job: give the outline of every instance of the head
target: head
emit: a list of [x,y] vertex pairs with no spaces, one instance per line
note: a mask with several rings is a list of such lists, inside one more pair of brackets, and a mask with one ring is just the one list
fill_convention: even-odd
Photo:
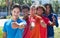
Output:
[[22,11],[23,15],[28,15],[29,13],[29,9],[30,11],[29,5],[22,5]]
[[36,9],[35,5],[32,5],[30,8],[30,14],[33,15],[36,13]]
[[19,5],[13,5],[11,9],[12,15],[13,18],[17,19],[19,17],[20,13],[20,9],[21,9]]
[[53,8],[52,8],[51,4],[46,4],[44,5],[46,8],[46,14],[51,14],[49,13],[53,12]]
[[45,7],[41,5],[39,5],[36,7],[36,11],[37,15],[41,16],[43,13],[44,11],[45,13]]

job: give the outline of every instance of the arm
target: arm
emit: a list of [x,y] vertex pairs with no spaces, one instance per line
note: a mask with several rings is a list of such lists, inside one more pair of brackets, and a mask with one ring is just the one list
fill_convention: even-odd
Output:
[[3,32],[3,38],[6,38],[7,35],[6,32]]
[[20,20],[23,22],[18,23],[20,29],[25,28],[26,24],[27,24],[25,20]]
[[58,27],[59,26],[58,21],[58,16],[56,15],[54,15],[55,19],[56,19],[55,22],[56,27]]
[[42,26],[42,27],[46,28],[47,24],[46,25],[45,21],[41,20],[40,23]]
[[55,15],[52,16],[53,22],[50,21],[50,25],[54,26],[55,24],[57,28],[58,26],[58,20],[57,15],[53,14]]
[[5,38],[7,38],[7,34],[5,33],[7,33],[6,26],[6,21],[3,28],[3,33],[2,37]]
[[35,26],[35,22],[31,22],[30,25],[30,30],[32,30]]

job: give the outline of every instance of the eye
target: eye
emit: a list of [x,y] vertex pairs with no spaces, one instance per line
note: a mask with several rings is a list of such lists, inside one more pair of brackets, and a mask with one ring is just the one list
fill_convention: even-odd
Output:
[[15,14],[15,11],[14,12]]

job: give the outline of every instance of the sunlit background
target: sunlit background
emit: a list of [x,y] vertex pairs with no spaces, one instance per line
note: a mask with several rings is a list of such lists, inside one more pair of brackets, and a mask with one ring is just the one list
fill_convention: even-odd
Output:
[[54,27],[55,31],[55,38],[60,38],[60,0],[0,0],[0,38],[2,38],[2,27],[4,26],[4,22],[9,19],[11,18],[11,8],[10,7],[14,4],[16,3],[21,5],[26,4],[28,4],[30,7],[33,3],[36,4],[40,4],[45,5],[43,4],[50,3],[52,5],[53,9],[58,16],[59,27],[58,28]]

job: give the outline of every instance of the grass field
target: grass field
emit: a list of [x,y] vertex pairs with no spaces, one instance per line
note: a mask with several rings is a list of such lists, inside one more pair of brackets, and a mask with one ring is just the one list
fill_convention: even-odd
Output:
[[[55,32],[54,30],[55,34],[55,38],[60,38],[60,28],[55,28],[57,27],[54,28]],[[2,28],[0,26],[0,38],[2,38]]]
[[2,28],[0,26],[0,38],[2,38]]
[[54,28],[55,32],[54,30],[55,34],[55,38],[60,38],[60,28]]

